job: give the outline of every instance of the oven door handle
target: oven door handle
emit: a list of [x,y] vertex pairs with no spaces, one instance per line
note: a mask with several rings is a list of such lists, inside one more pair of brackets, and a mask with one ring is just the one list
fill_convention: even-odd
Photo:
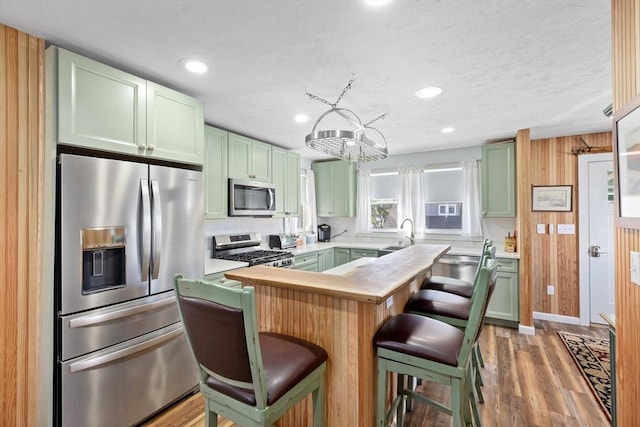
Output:
[[158,278],[161,259],[162,237],[162,223],[161,202],[158,180],[151,180],[152,196],[152,200],[153,220],[152,225],[153,231],[153,235],[151,243],[152,249],[152,257],[151,261],[152,271],[152,279],[156,279]]
[[174,295],[171,297],[145,304],[101,314],[92,315],[80,317],[69,320],[69,327],[70,329],[90,326],[107,322],[154,310],[169,305],[174,304],[176,300]]
[[151,210],[148,179],[140,179],[140,197],[142,210],[139,213],[139,222],[140,226],[138,230],[139,254],[140,269],[142,282],[148,281],[149,268],[151,248]]
[[73,363],[69,367],[70,373],[80,372],[94,368],[131,356],[168,341],[184,333],[184,329],[181,327],[179,328],[157,337],[133,346],[104,355]]

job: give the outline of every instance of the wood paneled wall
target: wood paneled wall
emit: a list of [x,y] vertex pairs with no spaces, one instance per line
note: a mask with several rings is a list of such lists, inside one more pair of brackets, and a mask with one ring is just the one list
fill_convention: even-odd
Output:
[[[616,228],[615,232],[616,258],[615,272],[616,276],[616,325],[617,339],[616,343],[617,379],[617,410],[619,426],[640,426],[640,413],[638,409],[638,399],[640,395],[640,341],[638,337],[638,327],[640,323],[640,287],[633,285],[630,280],[629,267],[629,251],[640,251],[640,230]],[[617,111],[627,102],[639,92],[640,84],[640,21],[640,0],[612,0],[612,64],[613,112]]]
[[[530,259],[535,268],[530,273],[532,292],[533,311],[575,317],[580,317],[578,231],[579,222],[578,201],[578,156],[571,154],[571,150],[580,147],[582,141],[592,147],[602,147],[611,148],[612,132],[601,133],[535,140],[531,141],[530,162],[533,166],[530,171],[530,185],[573,185],[572,212],[532,212],[529,208],[531,245]],[[576,224],[576,234],[548,234],[548,224],[571,224]],[[537,234],[535,228],[536,224],[547,224],[547,234]],[[547,295],[545,287],[549,284],[555,285],[555,295]],[[527,197],[532,195],[529,187]]]
[[39,287],[41,282],[42,214],[42,151],[43,143],[42,120],[42,88],[44,41],[0,24],[0,254],[0,425],[15,426],[34,426],[39,424],[39,389],[40,348],[38,344],[40,336],[40,306]]

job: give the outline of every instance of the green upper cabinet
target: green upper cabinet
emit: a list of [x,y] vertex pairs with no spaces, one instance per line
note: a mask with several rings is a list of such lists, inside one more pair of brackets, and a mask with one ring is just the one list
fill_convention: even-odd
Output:
[[146,80],[86,58],[63,49],[52,47],[47,52],[49,71],[57,74],[57,142],[61,143],[135,155],[144,153],[146,145]]
[[202,164],[204,151],[204,121],[202,104],[196,99],[168,88],[156,84],[152,82],[147,82],[147,155],[159,158],[198,164]]
[[266,182],[271,182],[272,179],[271,174],[271,145],[242,136],[237,134],[229,133],[229,149],[228,162],[229,178],[254,180]]
[[53,91],[56,97],[52,120],[55,124],[56,142],[71,145],[124,154],[147,156],[168,160],[199,164],[203,163],[203,106],[198,100],[119,70],[57,47],[50,47],[47,51],[47,72],[53,74],[51,81],[58,86]]
[[209,126],[205,126],[204,130],[205,140],[204,179],[206,218],[226,218],[228,213],[228,171],[227,167],[228,147],[228,132]]
[[348,161],[331,161],[311,164],[315,175],[316,193],[316,201],[318,216],[351,217],[355,215],[356,193],[356,164]]
[[272,181],[276,190],[276,216],[296,216],[299,212],[299,184],[300,155],[277,147],[272,147]]
[[483,217],[516,217],[516,196],[515,157],[515,144],[512,142],[483,145],[482,150],[481,175],[482,197]]

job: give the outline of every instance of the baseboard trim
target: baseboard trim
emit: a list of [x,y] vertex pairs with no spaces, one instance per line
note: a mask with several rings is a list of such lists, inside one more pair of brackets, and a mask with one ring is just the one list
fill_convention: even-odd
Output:
[[520,334],[531,335],[535,335],[535,328],[532,326],[528,326],[520,324],[518,328],[518,330]]
[[574,325],[580,325],[580,318],[578,317],[567,316],[547,313],[539,312],[533,312],[533,318],[535,319],[562,323]]

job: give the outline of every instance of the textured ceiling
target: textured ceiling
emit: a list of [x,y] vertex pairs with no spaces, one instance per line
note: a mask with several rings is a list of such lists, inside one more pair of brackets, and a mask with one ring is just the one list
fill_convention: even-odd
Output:
[[[382,8],[370,8],[363,0],[204,0],[196,1],[134,0],[18,1],[0,0],[0,22],[43,38],[49,42],[188,93],[205,103],[205,122],[292,149],[311,159],[325,157],[304,147],[304,137],[327,106],[304,95],[306,90],[334,103],[352,74],[356,80],[338,106],[353,110],[364,123],[388,111],[388,117],[375,125],[386,136],[390,155],[475,145],[514,137],[516,130],[530,127],[532,139],[609,130],[612,124],[601,112],[611,101],[610,0],[396,0]],[[184,57],[199,57],[209,64],[210,72],[203,76],[188,75],[177,63]],[[444,93],[428,101],[412,96],[417,89],[427,86],[440,86]],[[293,116],[304,112],[312,118],[307,124],[294,123]],[[441,134],[441,127],[455,127],[454,133]]]

